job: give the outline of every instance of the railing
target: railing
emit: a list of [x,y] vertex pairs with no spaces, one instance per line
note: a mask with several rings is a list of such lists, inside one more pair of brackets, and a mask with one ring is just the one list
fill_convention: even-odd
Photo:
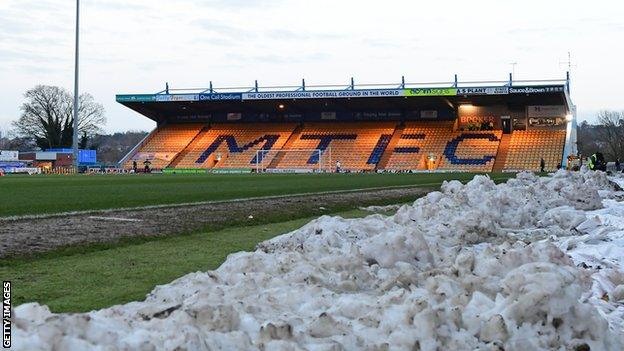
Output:
[[303,78],[300,85],[276,85],[260,86],[256,80],[253,86],[245,86],[213,87],[212,80],[209,84],[209,87],[181,88],[170,88],[167,82],[164,90],[155,93],[159,94],[209,93],[228,92],[240,93],[251,92],[270,92],[291,91],[338,90],[373,89],[395,89],[414,88],[469,87],[500,86],[529,85],[564,85],[569,86],[569,77],[562,79],[545,79],[513,80],[511,73],[508,80],[487,80],[459,81],[456,75],[454,80],[438,82],[407,82],[403,76],[400,82],[392,83],[372,83],[356,84],[353,77],[348,84],[331,84],[307,85]]

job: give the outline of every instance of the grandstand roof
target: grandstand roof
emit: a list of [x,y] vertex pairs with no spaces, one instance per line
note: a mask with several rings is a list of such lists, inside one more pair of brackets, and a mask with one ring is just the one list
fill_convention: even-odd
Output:
[[440,106],[454,109],[462,104],[485,105],[565,105],[568,111],[572,109],[569,94],[569,80],[544,80],[510,81],[486,81],[423,83],[375,84],[354,85],[353,81],[348,85],[328,85],[306,86],[304,81],[301,86],[275,86],[261,87],[256,84],[252,87],[213,88],[212,83],[210,88],[168,89],[152,94],[124,94],[116,96],[116,101],[156,121],[161,121],[169,117],[185,115],[204,115],[212,113],[248,112],[261,113],[281,112],[286,113],[300,113],[308,111],[329,110],[408,110],[434,108]]

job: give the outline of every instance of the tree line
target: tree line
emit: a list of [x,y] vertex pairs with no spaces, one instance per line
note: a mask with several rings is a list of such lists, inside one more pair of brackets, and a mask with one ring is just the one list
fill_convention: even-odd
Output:
[[[21,113],[20,117],[12,123],[12,128],[7,136],[0,136],[0,149],[27,151],[35,149],[71,148],[73,144],[74,119],[73,112],[73,94],[61,87],[44,85],[38,85],[24,93],[25,102],[20,107]],[[105,163],[116,163],[135,145],[145,136],[147,132],[132,131],[107,135],[102,131],[106,121],[104,107],[99,103],[87,92],[79,96],[78,124],[79,142],[79,149],[96,149],[98,153],[98,161]]]
[[[24,93],[26,101],[21,105],[21,117],[12,123],[16,136],[31,139],[37,147],[42,149],[59,148],[70,148],[73,144],[74,123],[73,106],[73,96],[66,89],[55,86],[39,85]],[[79,95],[78,130],[80,136],[79,147],[86,148],[89,137],[102,132],[102,128],[106,122],[104,107],[95,101],[89,93]]]
[[624,160],[624,111],[602,110],[597,115],[597,124],[589,124],[586,120],[578,125],[577,134],[577,145],[580,153],[585,156],[589,156],[597,152],[602,152],[607,161]]

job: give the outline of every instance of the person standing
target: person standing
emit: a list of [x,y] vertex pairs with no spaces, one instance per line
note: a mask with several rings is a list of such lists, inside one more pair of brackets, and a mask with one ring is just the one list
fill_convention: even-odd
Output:
[[150,168],[151,162],[150,163],[149,159],[147,159],[143,162],[144,164],[144,171],[145,173],[149,173],[150,172]]
[[138,171],[138,166],[136,160],[133,160],[132,168],[133,172],[133,173],[137,173]]
[[592,154],[588,159],[587,161],[587,165],[590,170],[596,170],[595,168],[596,162],[596,158],[597,160],[596,154]]
[[337,160],[336,163],[336,173],[340,173],[341,171],[341,164],[339,160]]
[[619,158],[616,158],[615,163],[616,170],[618,173],[621,169],[621,166]]
[[540,172],[543,173],[545,172],[545,160],[542,158],[541,157],[540,164]]
[[596,163],[595,168],[604,172],[606,172],[606,169],[607,163],[605,159],[603,154],[601,152],[597,152],[596,155]]

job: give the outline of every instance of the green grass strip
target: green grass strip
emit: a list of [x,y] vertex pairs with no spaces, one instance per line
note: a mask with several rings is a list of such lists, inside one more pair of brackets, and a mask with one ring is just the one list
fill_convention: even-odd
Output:
[[[441,183],[445,180],[455,179],[465,181],[472,179],[475,173],[430,173],[408,174],[231,174],[227,175],[211,174],[179,174],[125,175],[9,176],[0,178],[0,193],[2,197],[0,204],[0,217],[57,213],[73,211],[82,211],[215,201],[271,196],[399,186],[428,186]],[[491,178],[502,179],[511,178],[513,174],[493,174]]]

